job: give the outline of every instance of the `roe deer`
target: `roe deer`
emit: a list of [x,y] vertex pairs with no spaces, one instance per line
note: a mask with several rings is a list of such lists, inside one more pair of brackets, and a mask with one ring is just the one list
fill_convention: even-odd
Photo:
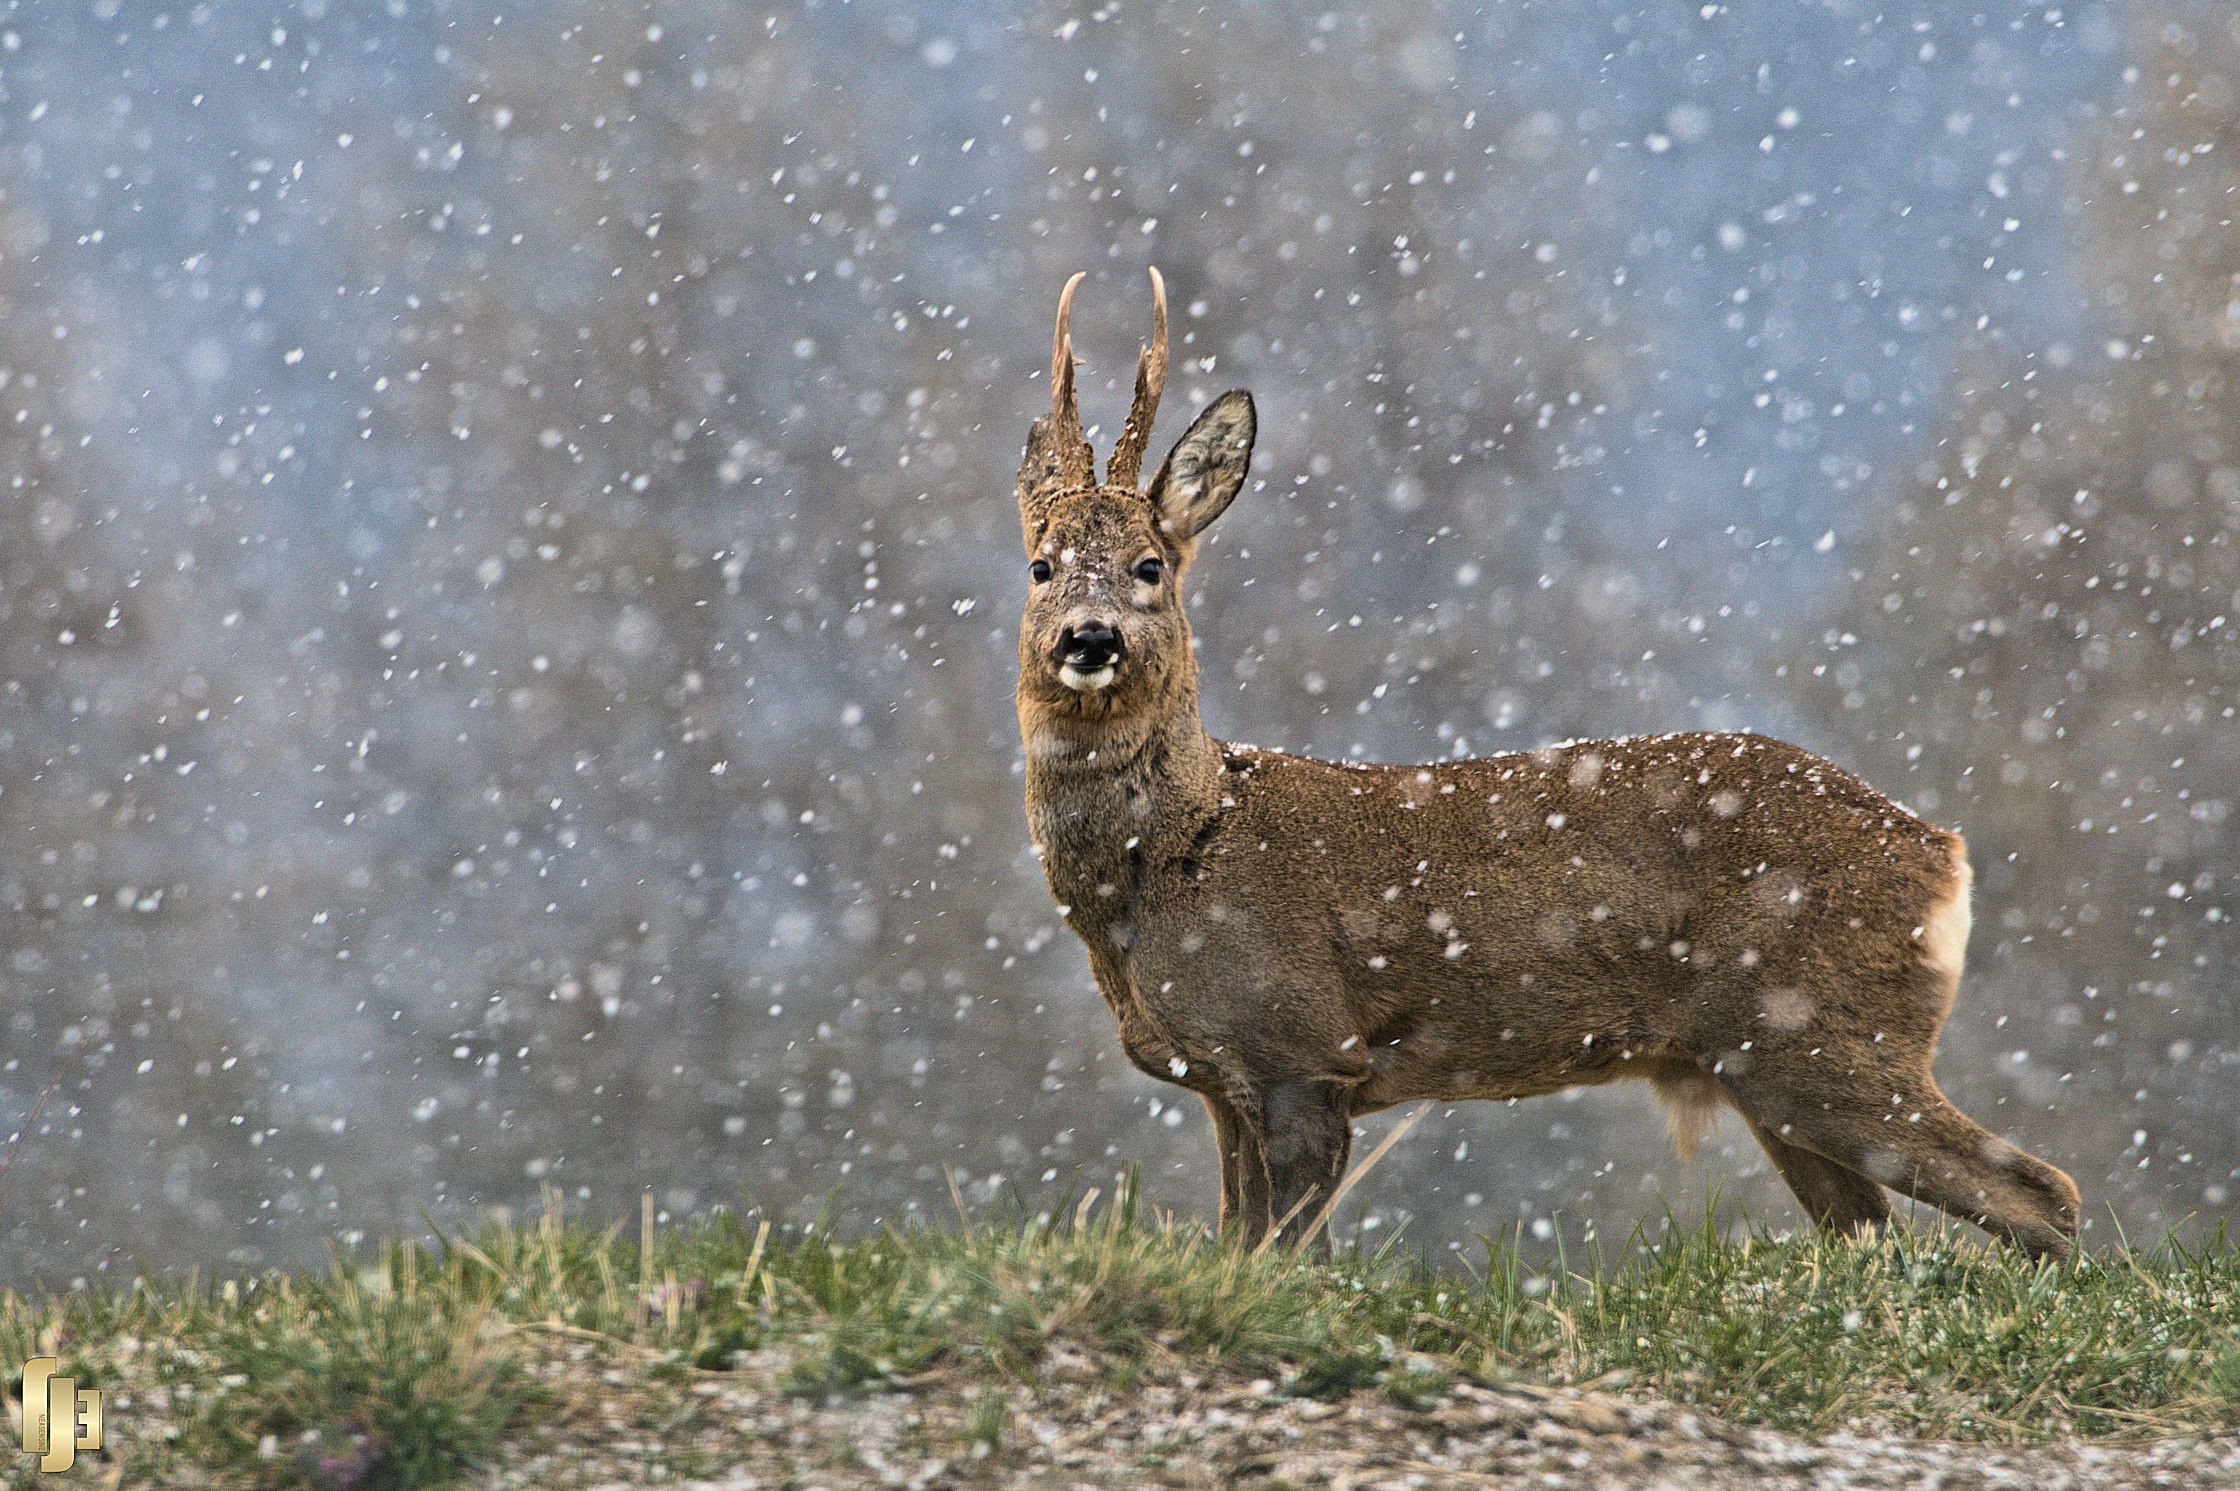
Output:
[[1972,878],[1964,844],[1818,756],[1755,734],[1697,733],[1569,744],[1523,753],[1416,766],[1334,764],[1212,739],[1201,725],[1191,635],[1178,586],[1198,538],[1244,484],[1257,418],[1249,392],[1228,391],[1200,413],[1146,486],[1138,478],[1167,368],[1165,288],[1154,268],[1154,340],[1140,354],[1132,406],[1100,484],[1079,418],[1068,320],[1078,274],[1058,301],[1050,413],[1033,422],[1017,484],[1031,583],[1021,629],[1017,704],[1026,752],[1026,805],[1038,856],[1136,1067],[1197,1092],[1210,1110],[1220,1148],[1222,1230],[1250,1241],[1322,1231],[1306,1203],[1332,1194],[1347,1166],[1352,1118],[1411,1098],[1517,1098],[1630,1076],[1648,1078],[1669,1105],[1675,1142],[1689,1153],[1723,1102],[1739,1112],[1805,1209],[1821,1227],[1857,1233],[1889,1218],[1886,1185],[1982,1226],[2036,1256],[2069,1254],[2080,1200],[2068,1175],[1978,1127],[1939,1092],[1930,1063],[1962,970]]

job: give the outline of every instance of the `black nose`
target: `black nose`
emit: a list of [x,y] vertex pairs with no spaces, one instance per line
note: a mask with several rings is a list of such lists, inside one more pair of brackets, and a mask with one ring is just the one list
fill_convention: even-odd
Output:
[[1124,654],[1124,645],[1116,628],[1106,621],[1090,621],[1077,626],[1067,627],[1060,635],[1058,649],[1061,661],[1071,665],[1081,672],[1093,672],[1114,662]]

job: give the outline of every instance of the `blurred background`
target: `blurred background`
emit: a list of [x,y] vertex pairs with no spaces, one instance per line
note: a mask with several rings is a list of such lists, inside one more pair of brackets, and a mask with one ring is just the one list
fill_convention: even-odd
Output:
[[[952,1216],[949,1171],[972,1208],[1035,1207],[1139,1165],[1149,1200],[1210,1219],[1216,1173],[1203,1109],[1133,1071],[1027,849],[1012,689],[1023,575],[1011,481],[1043,384],[1056,289],[1077,268],[1084,407],[1102,449],[1123,414],[1154,261],[1173,290],[1176,362],[1154,460],[1208,396],[1248,385],[1263,411],[1254,482],[1212,534],[1191,600],[1215,733],[1330,757],[1416,761],[1609,733],[1752,727],[1816,748],[1969,838],[1980,876],[1971,966],[1937,1071],[1963,1108],[2077,1175],[2095,1241],[2220,1224],[2240,1183],[2235,797],[2240,753],[2240,26],[2213,4],[1448,4],[1159,6],[72,2],[0,15],[0,1282],[61,1285],[135,1268],[237,1269],[318,1256],[330,1240],[563,1201],[587,1217],[732,1208],[853,1228]],[[1341,1229],[1435,1255],[1493,1232],[1552,1248],[1706,1214],[1788,1228],[1801,1218],[1735,1120],[1684,1166],[1643,1088],[1433,1111],[1348,1203]]]

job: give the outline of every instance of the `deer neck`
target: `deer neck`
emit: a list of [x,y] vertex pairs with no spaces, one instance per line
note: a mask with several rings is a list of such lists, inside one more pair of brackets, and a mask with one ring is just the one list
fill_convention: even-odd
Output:
[[1221,749],[1201,725],[1194,686],[1182,691],[1168,707],[1113,720],[1066,719],[1022,706],[1027,748],[1026,795],[1030,826],[1051,888],[1076,927],[1111,924],[1125,917],[1147,871],[1184,855],[1205,822],[1219,811]]

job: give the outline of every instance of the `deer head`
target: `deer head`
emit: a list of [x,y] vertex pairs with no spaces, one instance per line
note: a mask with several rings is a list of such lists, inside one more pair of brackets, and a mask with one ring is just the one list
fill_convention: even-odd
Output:
[[1021,632],[1020,702],[1047,716],[1102,721],[1171,708],[1182,694],[1194,695],[1195,673],[1178,583],[1199,535],[1233,500],[1245,478],[1256,427],[1253,400],[1244,389],[1222,394],[1197,417],[1146,487],[1138,484],[1142,459],[1168,369],[1164,280],[1153,268],[1153,339],[1140,353],[1131,408],[1100,485],[1078,412],[1069,322],[1073,296],[1084,274],[1069,279],[1059,301],[1051,367],[1052,407],[1030,430],[1016,486],[1031,580]]

